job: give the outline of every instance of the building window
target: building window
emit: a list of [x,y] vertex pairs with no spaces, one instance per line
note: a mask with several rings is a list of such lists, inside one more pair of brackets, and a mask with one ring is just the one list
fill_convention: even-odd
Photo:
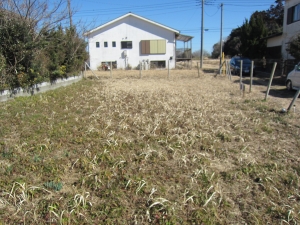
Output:
[[166,52],[166,40],[162,39],[160,40],[142,40],[141,43],[141,54],[165,54]]
[[287,17],[287,24],[291,24],[292,23],[300,20],[300,4],[297,5],[292,7],[291,6],[288,10]]
[[116,42],[114,40],[112,43],[112,47],[116,47]]
[[121,48],[124,49],[132,49],[132,41],[122,41],[121,44]]
[[300,4],[299,4],[294,7],[293,22],[300,20]]
[[150,62],[150,66],[152,69],[161,68],[166,68],[166,61],[160,60],[162,61],[152,61]]
[[104,42],[104,47],[108,47],[108,42]]
[[100,43],[98,42],[96,42],[96,48],[99,48],[100,47]]

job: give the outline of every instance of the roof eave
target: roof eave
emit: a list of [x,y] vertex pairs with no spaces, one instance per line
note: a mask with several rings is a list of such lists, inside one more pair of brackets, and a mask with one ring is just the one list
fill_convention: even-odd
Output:
[[185,42],[189,41],[195,37],[187,35],[181,34],[177,34],[176,40],[177,40]]
[[279,32],[274,34],[261,38],[261,40],[268,39],[276,37],[282,36],[283,32]]

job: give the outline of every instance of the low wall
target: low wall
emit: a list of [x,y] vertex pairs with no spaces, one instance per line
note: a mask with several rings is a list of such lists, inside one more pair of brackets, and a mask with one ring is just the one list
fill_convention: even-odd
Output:
[[16,89],[12,91],[13,90],[6,90],[2,92],[0,92],[0,102],[2,102],[13,99],[13,98],[23,96],[30,96],[36,94],[45,92],[51,90],[58,89],[56,88],[67,86],[73,83],[80,81],[83,77],[82,75],[78,76],[75,76],[62,79],[59,79],[53,82],[44,82],[40,84],[37,84],[32,87],[28,89],[24,90],[21,88]]

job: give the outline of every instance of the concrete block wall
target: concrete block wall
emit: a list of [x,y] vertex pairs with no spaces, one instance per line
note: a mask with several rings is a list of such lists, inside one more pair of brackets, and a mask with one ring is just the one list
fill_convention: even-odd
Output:
[[0,102],[3,102],[14,99],[15,97],[26,96],[31,96],[35,94],[42,93],[51,90],[58,89],[56,88],[67,86],[73,83],[80,81],[83,77],[82,75],[78,75],[80,76],[69,77],[65,79],[59,79],[54,82],[44,82],[40,84],[37,84],[33,87],[27,90],[24,90],[21,88],[16,89],[12,91],[10,90],[6,90],[2,92],[0,92]]

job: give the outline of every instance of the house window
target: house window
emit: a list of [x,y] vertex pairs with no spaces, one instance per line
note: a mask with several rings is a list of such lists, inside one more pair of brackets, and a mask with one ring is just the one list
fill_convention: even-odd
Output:
[[150,62],[150,66],[152,69],[161,68],[166,68],[166,61],[160,60],[162,61],[152,61]]
[[293,18],[293,22],[300,20],[300,4],[299,4],[295,6],[293,12],[294,10]]
[[112,47],[116,47],[116,42],[114,40],[112,43]]
[[124,49],[132,49],[132,41],[122,41],[121,44],[121,48]]
[[104,42],[104,47],[108,47],[108,42]]
[[160,39],[162,40],[142,40],[141,43],[141,54],[165,54],[166,52],[166,40]]
[[287,24],[291,24],[292,23],[300,20],[300,4],[297,5],[292,7],[291,6],[288,10],[287,17]]
[[98,42],[96,42],[96,48],[99,48],[100,47],[100,43]]

